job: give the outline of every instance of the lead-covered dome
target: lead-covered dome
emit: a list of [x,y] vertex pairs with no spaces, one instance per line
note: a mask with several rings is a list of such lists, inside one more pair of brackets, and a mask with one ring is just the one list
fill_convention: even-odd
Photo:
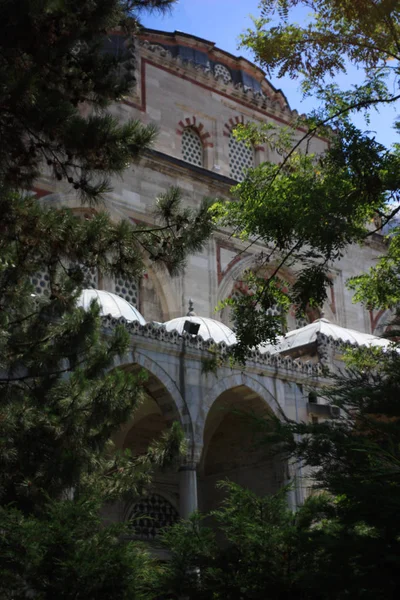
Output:
[[88,309],[93,300],[97,301],[101,309],[101,315],[104,316],[110,315],[117,319],[123,317],[126,321],[131,322],[138,321],[141,325],[145,325],[146,323],[145,319],[137,309],[123,298],[115,294],[102,290],[86,289],[82,291],[77,303],[81,308]]
[[[195,325],[198,325],[197,335],[201,336],[204,340],[212,340],[217,344],[223,342],[229,346],[234,344],[237,342],[236,337],[232,330],[224,324],[213,319],[201,317],[197,316],[193,309],[193,302],[191,298],[189,301],[189,310],[186,316],[173,319],[163,324],[168,332],[177,331],[181,336],[185,330],[185,323],[188,322]],[[186,331],[190,332],[187,327]]]
[[195,316],[187,316],[173,319],[163,324],[168,332],[176,330],[181,336],[184,330],[184,326],[186,321],[200,325],[197,335],[201,336],[205,340],[213,340],[216,344],[223,342],[227,345],[232,345],[236,343],[236,337],[232,330],[224,324],[213,319]]

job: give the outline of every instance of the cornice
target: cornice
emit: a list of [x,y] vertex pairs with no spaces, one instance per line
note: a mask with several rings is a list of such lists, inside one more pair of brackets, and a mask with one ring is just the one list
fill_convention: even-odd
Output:
[[[128,322],[122,317],[118,319],[109,315],[102,317],[102,324],[105,330],[112,330],[119,326],[123,326],[131,335],[133,341],[138,338],[144,340],[154,340],[171,346],[171,348],[182,345],[183,340],[188,351],[189,350],[200,351],[200,353],[211,353],[216,354],[223,358],[228,356],[228,346],[223,342],[217,344],[212,340],[204,340],[201,335],[194,336],[185,332],[181,335],[175,330],[168,332],[164,325],[160,325],[152,323],[148,323],[141,325],[137,322]],[[321,363],[302,362],[299,360],[294,360],[289,356],[283,356],[276,354],[272,355],[268,352],[263,353],[256,349],[252,349],[247,362],[250,367],[271,367],[283,377],[288,373],[305,375],[309,377],[321,377],[324,373],[324,369]]]

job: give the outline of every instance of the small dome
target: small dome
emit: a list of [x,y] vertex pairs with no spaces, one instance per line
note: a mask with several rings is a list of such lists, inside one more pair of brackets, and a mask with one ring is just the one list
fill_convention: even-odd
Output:
[[330,339],[347,344],[360,346],[390,348],[391,344],[390,340],[378,337],[373,335],[342,327],[331,322],[325,318],[321,318],[305,326],[291,331],[280,337],[275,345],[263,343],[258,346],[259,350],[262,354],[269,352],[272,354],[290,352],[317,342],[318,334],[322,334]]
[[176,330],[181,336],[184,330],[185,321],[201,325],[200,326],[198,333],[204,340],[212,339],[216,344],[223,342],[227,345],[232,345],[236,343],[236,336],[230,328],[219,322],[213,319],[190,315],[188,316],[176,318],[164,323],[165,327],[168,332]]
[[129,322],[137,321],[142,325],[147,324],[144,318],[137,309],[123,298],[113,293],[101,290],[90,289],[86,289],[82,291],[77,303],[78,306],[87,310],[93,300],[97,300],[97,301],[101,308],[101,315],[104,316],[110,315],[116,319],[123,317]]

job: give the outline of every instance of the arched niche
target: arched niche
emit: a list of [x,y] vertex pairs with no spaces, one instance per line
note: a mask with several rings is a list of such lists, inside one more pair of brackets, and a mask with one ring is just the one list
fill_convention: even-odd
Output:
[[373,335],[390,338],[394,329],[397,332],[400,328],[399,324],[399,320],[396,315],[395,311],[389,309],[387,310],[382,310],[378,312],[374,315],[374,313],[371,313],[371,328]]
[[[192,438],[192,426],[186,409],[186,405],[175,383],[164,370],[151,359],[138,352],[124,357],[119,367],[138,375],[145,374],[142,398],[139,405],[135,409],[131,419],[120,427],[114,438],[115,443],[118,448],[128,448],[128,439],[132,442],[134,434],[132,431],[141,427],[149,432],[153,430],[155,434],[154,439],[158,439],[162,432],[171,426],[173,422],[179,422],[184,430],[190,446]],[[149,444],[152,436],[149,434]]]
[[256,431],[252,417],[263,419],[272,418],[274,412],[266,401],[258,392],[247,385],[242,384],[223,391],[213,403],[208,412],[204,429],[204,443],[200,469],[199,492],[199,509],[207,513],[218,507],[224,496],[224,492],[217,487],[218,482],[228,479],[260,495],[264,495],[276,492],[284,483],[285,466],[282,460],[273,449],[261,442],[261,433]]
[[165,266],[161,265],[152,265],[149,261],[145,261],[146,272],[140,282],[140,309],[147,321],[165,322],[176,316],[177,306],[180,304],[177,299],[170,276]]
[[[260,276],[268,277],[268,274],[273,272],[274,265],[263,266],[257,265],[256,256],[248,256],[237,262],[234,258],[231,262],[232,267],[227,267],[225,274],[220,283],[218,294],[218,304],[226,299],[248,294],[249,291],[243,277],[246,271],[255,271]],[[322,308],[307,308],[305,314],[301,316],[296,315],[296,308],[293,304],[282,320],[283,332],[291,331],[305,326],[324,315],[330,322],[337,322],[328,299]],[[282,267],[279,271],[279,278],[290,285],[294,285],[296,278],[296,274],[288,268]],[[220,317],[222,322],[228,326],[234,329],[234,322],[232,316],[232,310],[229,306],[222,309]],[[271,307],[267,310],[267,314],[274,316],[279,316],[280,312],[279,307],[276,305]]]
[[[180,423],[187,437],[189,450],[191,448],[192,430],[189,415],[183,416],[184,402],[173,382],[161,367],[143,355],[137,353],[125,356],[118,367],[137,374],[146,372],[146,379],[144,383],[142,396],[130,419],[115,432],[113,440],[117,450],[130,450],[133,456],[140,456],[145,454],[151,444],[156,441],[176,422]],[[179,508],[179,456],[176,463],[167,468],[155,470],[152,481],[141,497],[135,497],[126,502],[107,507],[107,519],[121,521],[132,520],[132,535],[151,540],[165,524],[175,522]],[[138,527],[134,526],[134,519],[138,520]],[[161,518],[165,512],[165,519]],[[152,525],[151,519],[155,520]]]

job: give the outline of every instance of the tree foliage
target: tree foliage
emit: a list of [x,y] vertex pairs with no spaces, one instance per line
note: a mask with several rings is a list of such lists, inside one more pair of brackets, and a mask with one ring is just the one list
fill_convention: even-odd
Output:
[[[142,457],[117,452],[111,441],[112,433],[130,418],[141,399],[145,375],[135,376],[127,369],[113,367],[132,345],[125,328],[105,332],[96,302],[86,311],[75,305],[90,270],[97,270],[104,276],[138,280],[147,264],[163,265],[172,274],[179,272],[189,252],[201,248],[211,229],[207,200],[193,211],[183,207],[181,190],[169,189],[156,200],[150,224],[137,226],[127,220],[114,223],[102,204],[103,194],[110,189],[110,176],[119,175],[153,142],[155,129],[135,121],[121,124],[106,111],[112,102],[119,100],[134,86],[132,48],[139,25],[137,18],[141,10],[167,10],[174,0],[81,0],[0,0],[0,139],[0,399],[0,596],[6,598],[104,598],[113,595],[122,598],[148,598],[149,560],[139,546],[123,542],[122,534],[130,531],[101,523],[99,509],[105,502],[124,501],[147,489],[154,469],[170,464],[184,449],[184,436],[177,423]],[[29,192],[39,174],[58,179],[63,191],[69,190],[91,205],[82,216],[53,202],[40,201]],[[45,272],[49,283],[48,296],[38,296],[31,280],[39,272]]]
[[44,517],[40,519],[25,515],[16,509],[0,510],[0,522],[1,526],[0,543],[2,558],[0,565],[0,593],[3,600],[16,600],[34,597],[40,600],[49,600],[56,598],[70,600],[80,597],[90,600],[108,599],[110,595],[126,600],[144,600],[154,598],[153,591],[156,581],[156,565],[146,550],[137,542],[122,540],[127,533],[126,525],[121,524],[104,527],[100,515],[101,504],[97,499],[81,499],[75,503],[67,500],[52,501],[47,504]]
[[313,423],[283,422],[276,417],[266,419],[254,417],[253,422],[259,439],[263,434],[265,444],[278,450],[281,456],[302,462],[302,478],[297,480],[305,488],[312,489],[312,493],[295,513],[287,508],[287,487],[275,495],[260,497],[232,482],[225,481],[219,484],[225,490],[225,499],[218,510],[212,512],[213,529],[207,529],[199,515],[174,527],[165,534],[164,539],[171,553],[171,560],[161,574],[161,585],[172,595],[183,595],[191,599],[225,597],[234,599],[285,598],[340,600],[350,597],[367,599],[395,597],[400,586],[399,565],[400,522],[398,517],[400,506],[400,413],[398,400],[400,388],[400,359],[397,351],[352,352],[347,372],[338,375],[330,386],[317,392],[325,401],[341,409],[340,418]]
[[[397,151],[389,152],[380,144],[347,122],[342,127],[330,150],[321,157],[297,152],[292,153],[282,165],[264,163],[248,172],[245,180],[234,189],[235,200],[231,202],[220,201],[213,206],[213,216],[220,226],[233,227],[234,235],[248,246],[260,241],[267,248],[258,255],[255,267],[243,275],[242,282],[249,290],[249,294],[227,302],[233,306],[239,342],[235,352],[239,359],[246,355],[246,349],[262,341],[273,340],[280,331],[281,324],[277,318],[269,316],[268,309],[278,304],[284,313],[293,304],[300,315],[308,309],[322,306],[327,297],[327,289],[331,284],[330,274],[333,264],[338,263],[351,243],[361,243],[380,227],[374,224],[377,217],[383,222],[389,222],[397,211],[391,203],[399,201],[399,156]],[[289,267],[294,275],[291,279],[286,275]]]
[[174,0],[101,0],[82,2],[74,0],[0,0],[1,41],[0,46],[0,78],[3,83],[0,94],[0,135],[3,143],[0,152],[0,179],[6,184],[23,187],[30,184],[45,167],[59,180],[71,185],[82,197],[94,199],[110,189],[108,175],[120,173],[154,139],[155,129],[134,120],[121,124],[105,110],[110,102],[119,100],[128,93],[135,81],[134,41],[132,37],[139,27],[138,16],[141,10],[166,10],[174,4]]
[[[234,351],[236,357],[243,361],[249,349],[262,341],[274,341],[282,329],[282,317],[270,316],[268,309],[278,306],[283,316],[292,304],[299,316],[324,304],[331,281],[330,273],[352,243],[359,244],[394,220],[399,210],[399,156],[397,144],[390,150],[379,144],[369,132],[363,133],[352,124],[351,117],[358,110],[367,115],[369,109],[398,101],[399,49],[400,33],[398,3],[390,1],[357,2],[314,0],[266,0],[261,3],[261,16],[242,37],[242,44],[253,50],[257,61],[279,77],[287,75],[301,80],[305,93],[311,94],[320,105],[311,115],[301,117],[285,128],[268,123],[261,126],[237,127],[236,136],[250,144],[265,144],[279,151],[282,157],[280,164],[265,163],[248,171],[245,180],[234,188],[234,202],[218,201],[214,207],[214,218],[220,226],[233,228],[233,234],[241,240],[244,248],[260,243],[267,248],[257,255],[255,265],[243,277],[241,288],[247,293],[224,302],[232,307],[239,341]],[[378,272],[385,275],[384,289],[395,283],[396,272],[394,268],[396,248],[395,241],[389,255],[369,275],[363,274],[350,285],[358,291],[356,298],[371,307],[379,307]],[[364,73],[364,80],[350,89],[340,88],[332,79],[351,63]],[[302,25],[293,22],[291,11],[301,7],[313,11]],[[319,155],[311,151],[313,140],[319,136],[326,140],[325,151]],[[394,307],[400,295],[392,289],[390,304]]]
[[[399,98],[397,83],[393,88],[388,84],[392,74],[398,75],[398,64],[400,57],[400,12],[396,0],[359,0],[355,2],[348,0],[261,0],[261,17],[254,21],[255,28],[247,31],[242,38],[243,43],[254,51],[257,59],[270,72],[274,72],[280,77],[288,75],[292,78],[301,78],[305,93],[316,93],[323,99],[334,98],[334,91],[339,92],[338,85],[325,86],[338,74],[347,72],[349,63],[363,70],[366,77],[363,82],[340,97],[348,103],[347,109],[358,109],[379,103],[394,102]],[[292,13],[297,7],[307,12],[301,25],[293,21]]]

